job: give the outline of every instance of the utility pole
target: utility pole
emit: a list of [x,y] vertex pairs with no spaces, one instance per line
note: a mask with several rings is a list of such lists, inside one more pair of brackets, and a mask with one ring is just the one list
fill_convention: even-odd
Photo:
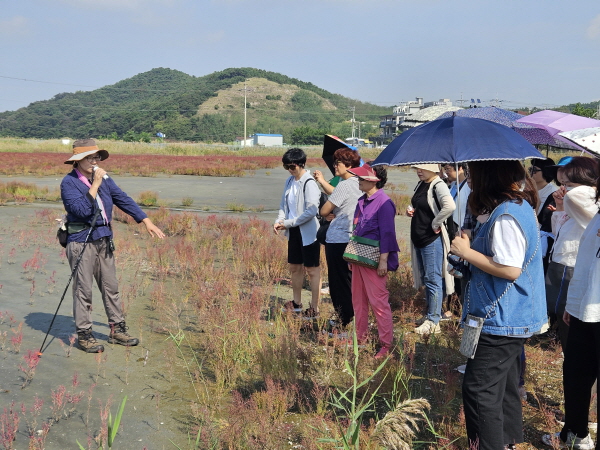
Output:
[[355,106],[351,107],[349,107],[349,109],[352,113],[352,117],[351,121],[352,125],[352,137],[351,135],[353,145],[354,145],[355,137]]
[[248,89],[246,86],[246,81],[244,84],[244,89],[240,89],[239,91],[243,91],[244,93],[244,133],[242,147],[246,147],[247,131],[247,92],[250,92],[254,90],[252,89]]

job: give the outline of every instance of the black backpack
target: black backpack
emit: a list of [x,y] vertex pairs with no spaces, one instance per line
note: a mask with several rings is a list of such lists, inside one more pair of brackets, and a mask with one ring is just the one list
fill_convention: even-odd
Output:
[[[328,200],[328,195],[323,192],[320,192],[319,204],[318,207],[317,216],[316,216],[321,226],[329,223],[325,218],[320,215],[320,211],[321,209]],[[316,183],[317,183],[315,179],[313,178],[308,178],[310,179],[305,182],[303,189],[303,194],[305,197],[305,193],[306,185],[308,181],[312,180]]]

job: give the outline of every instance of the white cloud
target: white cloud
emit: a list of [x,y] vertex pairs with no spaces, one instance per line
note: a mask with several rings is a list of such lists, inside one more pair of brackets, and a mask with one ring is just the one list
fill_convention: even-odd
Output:
[[29,20],[22,16],[16,16],[9,19],[4,20],[0,21],[0,34],[5,35],[12,36],[21,35],[25,35],[29,34],[30,30],[29,25]]
[[586,34],[589,39],[595,39],[600,37],[600,14],[599,14],[591,21],[587,29]]

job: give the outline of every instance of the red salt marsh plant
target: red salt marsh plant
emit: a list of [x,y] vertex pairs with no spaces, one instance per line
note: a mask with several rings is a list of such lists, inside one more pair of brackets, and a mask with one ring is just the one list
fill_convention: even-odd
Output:
[[[102,162],[101,166],[110,172],[121,175],[146,176],[153,176],[157,174],[176,175],[192,175],[230,177],[240,177],[245,175],[247,171],[253,171],[263,169],[270,169],[281,166],[281,156],[242,156],[238,154],[185,156],[156,155],[125,155],[112,152],[110,158]],[[65,176],[73,167],[64,164],[66,154],[56,153],[30,153],[4,152],[3,157],[3,163],[0,169],[0,174],[5,175]],[[312,158],[308,160],[309,165],[322,165],[322,159]]]
[[[389,288],[394,316],[396,344],[395,357],[356,393],[369,399],[374,388],[380,386],[370,411],[354,421],[342,411],[352,403],[338,396],[352,387],[352,374],[359,380],[368,380],[380,364],[373,359],[375,341],[359,351],[358,364],[348,371],[345,361],[354,361],[346,342],[329,336],[324,327],[332,307],[322,304],[322,320],[307,328],[302,318],[280,313],[281,303],[291,296],[287,287],[278,287],[278,282],[287,276],[286,241],[273,235],[269,224],[255,218],[212,216],[200,218],[192,214],[175,214],[160,208],[150,213],[153,220],[169,237],[161,241],[129,240],[123,244],[126,262],[137,271],[136,258],[143,260],[139,270],[151,279],[146,291],[151,301],[153,319],[148,318],[150,328],[171,337],[169,348],[163,353],[169,367],[165,379],[176,380],[189,399],[191,448],[289,448],[323,449],[340,447],[350,427],[359,438],[352,443],[363,449],[378,449],[376,424],[409,398],[425,398],[431,406],[426,422],[413,440],[414,449],[468,448],[460,405],[460,374],[453,369],[465,360],[457,351],[460,331],[456,323],[443,323],[443,334],[426,339],[409,333],[425,305],[413,287],[407,247],[401,242],[401,269],[390,277]],[[527,345],[534,371],[561,355],[555,350]],[[527,379],[528,388],[540,393],[549,384],[560,386],[560,377],[550,380],[530,374]],[[540,409],[530,406],[525,427],[539,427]],[[382,423],[392,427],[401,423],[393,413]],[[135,281],[136,292],[144,290],[143,283]],[[337,394],[339,408],[331,408]],[[260,432],[266,427],[274,432],[267,435]],[[142,243],[137,247],[127,247],[132,241]],[[201,443],[194,447],[196,435]]]
[[14,401],[9,407],[5,407],[2,414],[0,414],[0,444],[7,450],[12,450],[14,447],[14,441],[16,440],[17,436],[20,419],[19,413],[15,407]]
[[23,373],[23,383],[20,389],[23,389],[30,384],[34,377],[36,368],[39,362],[40,357],[37,351],[28,350],[26,355],[23,357],[25,364],[19,364],[19,368]]

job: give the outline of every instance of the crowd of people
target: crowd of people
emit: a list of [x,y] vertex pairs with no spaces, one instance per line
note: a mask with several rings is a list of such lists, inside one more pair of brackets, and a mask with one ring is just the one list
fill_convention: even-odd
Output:
[[[599,166],[595,158],[568,156],[555,163],[551,158],[532,160],[527,171],[521,161],[479,161],[466,164],[419,164],[412,166],[419,180],[405,214],[411,218],[410,235],[412,269],[415,287],[422,288],[425,301],[423,315],[415,324],[414,332],[419,335],[441,334],[440,322],[458,313],[465,328],[461,350],[468,347],[462,390],[469,447],[484,450],[514,449],[523,440],[522,407],[526,361],[524,346],[527,338],[552,328],[564,352],[565,425],[560,432],[541,436],[543,442],[556,448],[595,449],[588,427],[590,401],[600,369],[600,298],[597,280],[600,276]],[[359,165],[360,159],[355,151],[343,148],[334,153],[335,179],[327,181],[321,171],[315,171],[314,179],[329,199],[317,210],[320,192],[303,187],[312,176],[305,168],[306,156],[301,149],[290,149],[283,157],[284,168],[291,173],[286,183],[274,232],[284,231],[289,235],[288,256],[293,281],[301,263],[311,277],[311,267],[317,265],[317,213],[330,222],[324,244],[329,277],[329,291],[338,318],[330,321],[331,337],[346,337],[353,318],[359,345],[368,339],[368,315],[371,308],[377,324],[379,348],[374,357],[379,359],[393,356],[393,323],[386,284],[388,272],[398,269],[398,247],[395,231],[396,206],[383,191],[388,176],[384,166]],[[294,291],[294,300],[284,305],[287,310],[302,311],[301,301]],[[310,319],[318,309],[318,301],[303,313]],[[445,301],[451,298],[458,299],[461,312]],[[301,225],[311,220],[310,234],[305,235]],[[320,282],[311,285],[314,300]],[[312,218],[298,220],[309,210]],[[303,235],[292,244],[293,233]],[[314,246],[314,257],[308,257],[310,246]]]
[[[424,310],[413,331],[419,335],[441,334],[440,321],[459,313],[465,330],[460,351],[467,357],[462,388],[466,428],[470,447],[485,450],[511,449],[523,441],[522,409],[526,338],[553,328],[564,353],[563,379],[566,417],[561,431],[542,436],[543,442],[556,448],[595,449],[588,427],[590,403],[600,371],[600,266],[599,164],[595,158],[567,156],[556,163],[549,158],[532,160],[528,171],[521,161],[479,161],[466,164],[419,164],[412,166],[419,180],[406,212],[411,219],[410,238],[414,287],[424,289]],[[362,164],[357,151],[343,147],[334,153],[335,178],[328,180],[318,169],[312,174],[306,168],[307,155],[301,148],[290,148],[282,157],[283,167],[288,173],[273,231],[286,234],[293,296],[283,309],[302,314],[307,320],[319,317],[321,285],[321,245],[324,244],[330,294],[336,315],[328,322],[332,338],[347,338],[353,322],[358,346],[370,339],[368,330],[370,310],[377,323],[377,359],[393,358],[394,342],[392,314],[387,286],[388,273],[399,268],[395,220],[397,207],[383,189],[388,179],[385,166]],[[145,226],[150,235],[163,239],[164,234],[97,164],[110,156],[91,139],[74,141],[72,156],[65,162],[74,168],[61,182],[61,194],[67,215],[66,254],[73,273],[73,312],[79,347],[90,354],[104,351],[93,335],[91,316],[93,279],[98,284],[110,327],[109,342],[129,346],[137,345],[139,340],[129,335],[118,291],[111,226],[113,204]],[[306,273],[312,295],[308,307],[303,310],[301,293]],[[462,311],[443,310],[445,300],[453,296],[459,299]]]

